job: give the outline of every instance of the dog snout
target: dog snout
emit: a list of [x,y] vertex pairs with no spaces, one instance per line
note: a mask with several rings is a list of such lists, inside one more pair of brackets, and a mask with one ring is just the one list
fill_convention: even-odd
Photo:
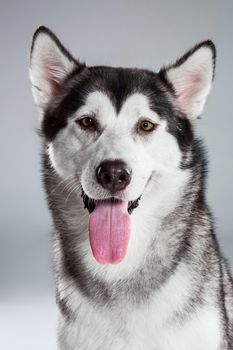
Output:
[[131,180],[131,175],[132,171],[128,168],[125,162],[121,160],[116,160],[112,161],[108,160],[103,162],[97,167],[96,171],[96,175],[98,183],[104,188],[111,191],[113,193],[118,191],[123,190],[127,187]]

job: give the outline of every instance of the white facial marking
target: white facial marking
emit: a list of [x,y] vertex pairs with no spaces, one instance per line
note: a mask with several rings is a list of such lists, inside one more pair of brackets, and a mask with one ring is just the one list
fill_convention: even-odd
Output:
[[[118,193],[118,197],[128,201],[137,199],[144,191],[146,185],[153,173],[154,181],[162,175],[172,173],[173,169],[178,167],[181,159],[181,154],[175,138],[166,130],[167,126],[166,121],[162,119],[150,108],[148,98],[142,94],[136,93],[129,96],[123,104],[118,115],[109,97],[99,91],[90,94],[87,98],[86,102],[68,121],[67,127],[60,130],[55,139],[49,146],[49,153],[51,162],[56,170],[63,178],[73,173],[81,173],[80,178],[83,189],[90,198],[98,199],[109,198],[110,194],[98,184],[95,173],[96,169],[101,162],[111,159],[122,159],[132,171],[132,178],[130,183],[122,193]],[[94,114],[101,128],[101,135],[84,131],[75,123],[75,119],[87,114]],[[136,134],[135,127],[140,118],[151,120],[154,123],[158,124],[157,128],[149,134],[142,135]]]
[[96,91],[91,93],[87,96],[85,105],[81,106],[76,113],[75,112],[74,118],[80,117],[83,115],[96,114],[97,118],[103,127],[105,127],[108,123],[111,124],[115,122],[116,116],[115,109],[111,101],[107,95],[99,91]]

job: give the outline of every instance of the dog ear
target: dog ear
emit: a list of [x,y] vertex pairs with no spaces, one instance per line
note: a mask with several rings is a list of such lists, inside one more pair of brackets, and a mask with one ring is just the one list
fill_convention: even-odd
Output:
[[35,102],[39,109],[43,112],[51,98],[56,96],[61,90],[62,83],[65,79],[73,70],[85,66],[72,57],[71,55],[64,47],[55,35],[48,28],[41,26],[36,31],[33,36],[30,60],[30,78],[32,85],[32,91]]
[[209,40],[202,42],[189,51],[182,57],[176,61],[176,63],[162,69],[159,73],[161,77],[173,91],[179,108],[185,113],[187,117],[193,120],[202,114],[202,112],[213,81],[215,69],[216,51],[215,47],[212,41]]

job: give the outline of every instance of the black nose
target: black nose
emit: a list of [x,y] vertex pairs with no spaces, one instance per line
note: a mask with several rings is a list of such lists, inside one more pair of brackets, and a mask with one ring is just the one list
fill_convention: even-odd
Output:
[[96,172],[96,176],[99,183],[102,187],[111,191],[112,192],[121,191],[119,190],[124,190],[131,180],[131,171],[129,170],[124,162],[120,160],[117,160],[113,161],[105,161],[103,162],[97,167]]

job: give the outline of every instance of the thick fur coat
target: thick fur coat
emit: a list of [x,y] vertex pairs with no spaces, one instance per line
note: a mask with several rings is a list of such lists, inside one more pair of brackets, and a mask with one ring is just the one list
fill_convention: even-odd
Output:
[[[54,224],[54,256],[59,314],[58,327],[58,350],[233,350],[233,284],[227,264],[221,255],[214,231],[212,217],[206,202],[205,193],[206,161],[202,143],[195,135],[195,120],[201,115],[214,75],[216,52],[212,41],[201,42],[172,65],[161,69],[159,73],[141,69],[117,68],[103,66],[89,67],[73,58],[49,29],[41,26],[34,35],[31,53],[30,74],[34,98],[40,114],[40,132],[42,140],[42,169],[49,207],[52,213]],[[124,253],[120,242],[116,251],[98,246],[90,240],[96,237],[89,219],[99,211],[101,217],[101,208],[111,207],[112,213],[117,212],[115,208],[126,203],[125,217],[130,223],[129,236]],[[105,183],[100,181],[97,170],[106,160],[127,165],[129,179],[120,190],[110,188],[105,175]],[[117,180],[121,185],[126,181],[124,177]],[[113,259],[115,253],[121,262]]]

